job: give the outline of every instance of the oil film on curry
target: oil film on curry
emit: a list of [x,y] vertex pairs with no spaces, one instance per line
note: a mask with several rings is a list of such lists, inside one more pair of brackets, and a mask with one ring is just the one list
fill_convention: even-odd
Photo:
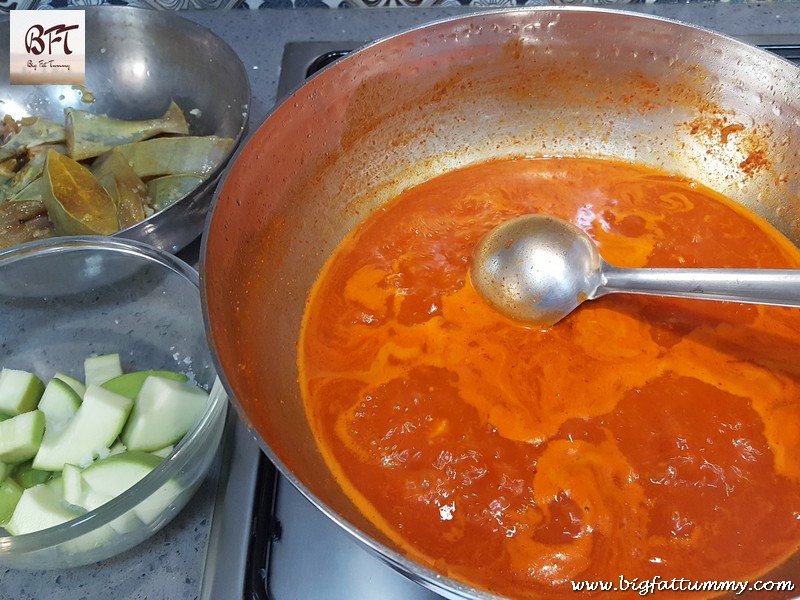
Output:
[[359,506],[413,555],[489,591],[517,599],[572,595],[571,581],[627,577],[724,581],[758,578],[795,552],[800,538],[800,435],[800,379],[797,365],[800,312],[790,308],[616,295],[585,304],[560,323],[542,330],[508,320],[487,306],[470,283],[467,270],[475,243],[493,226],[519,213],[547,213],[575,222],[594,238],[607,260],[620,266],[799,268],[800,251],[763,221],[692,180],[624,163],[589,159],[545,158],[487,163],[445,175],[414,188],[360,225],[335,253],[318,280],[306,316],[299,360],[306,408],[329,465]]

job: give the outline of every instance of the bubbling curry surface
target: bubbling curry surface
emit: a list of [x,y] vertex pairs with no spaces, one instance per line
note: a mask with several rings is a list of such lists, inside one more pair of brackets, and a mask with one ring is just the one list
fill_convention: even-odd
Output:
[[800,251],[770,226],[731,201],[689,180],[630,164],[587,158],[494,161],[449,173],[409,190],[367,218],[336,250],[316,282],[307,307],[299,349],[300,379],[308,417],[329,467],[361,511],[418,561],[480,588],[509,597],[574,596],[570,581],[635,579],[756,580],[796,551],[800,545],[800,317],[798,309],[614,294],[585,304],[550,329],[537,330],[504,318],[479,298],[468,277],[474,245],[495,224],[524,213],[548,213],[575,223],[595,239],[605,260],[622,267],[722,267],[799,268]]

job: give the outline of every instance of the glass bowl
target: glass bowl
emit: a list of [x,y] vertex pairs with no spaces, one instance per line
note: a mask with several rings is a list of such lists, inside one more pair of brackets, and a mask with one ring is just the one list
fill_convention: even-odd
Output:
[[[210,392],[207,408],[198,421],[154,470],[115,499],[64,524],[15,537],[0,528],[0,567],[27,569],[52,569],[91,564],[130,549],[163,527],[183,508],[204,479],[221,442],[228,399],[217,378],[204,330],[197,271],[167,252],[137,241],[95,236],[55,238],[24,244],[0,253],[0,366],[34,372],[46,383],[57,370],[82,380],[84,358],[96,354],[119,353],[124,371],[163,369],[181,372]],[[151,496],[171,490],[171,500],[146,520],[124,520],[134,526],[113,527]]]

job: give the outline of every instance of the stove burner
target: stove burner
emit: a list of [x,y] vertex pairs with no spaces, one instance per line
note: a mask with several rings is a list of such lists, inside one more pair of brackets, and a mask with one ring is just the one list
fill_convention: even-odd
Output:
[[291,42],[285,45],[278,86],[277,96],[280,101],[297,88],[307,79],[320,70],[365,44],[363,41],[346,41],[344,42]]
[[334,51],[328,52],[316,58],[306,70],[306,78],[310,77],[318,71],[342,58],[351,52],[346,50],[342,50],[340,51]]

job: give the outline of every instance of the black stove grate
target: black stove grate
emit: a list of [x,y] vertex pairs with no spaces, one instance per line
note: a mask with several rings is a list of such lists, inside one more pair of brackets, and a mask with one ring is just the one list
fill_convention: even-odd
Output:
[[766,44],[761,46],[761,47],[797,64],[800,65],[800,44],[776,44],[774,45]]

